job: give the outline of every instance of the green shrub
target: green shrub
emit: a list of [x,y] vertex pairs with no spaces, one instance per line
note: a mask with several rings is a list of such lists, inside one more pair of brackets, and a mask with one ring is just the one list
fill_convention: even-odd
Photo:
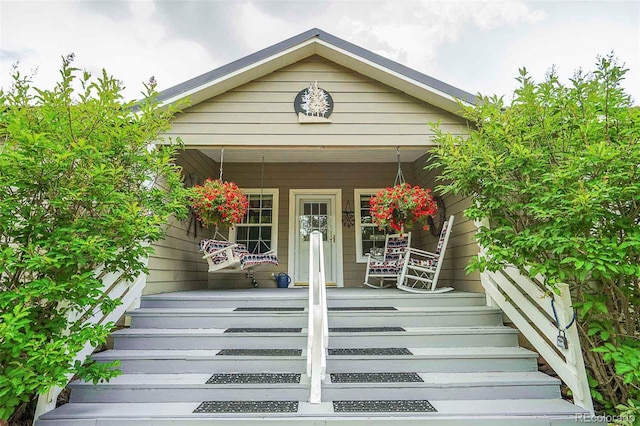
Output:
[[463,107],[472,128],[467,139],[438,132],[439,148],[435,149],[435,162],[428,167],[441,168],[445,184],[439,189],[448,193],[459,193],[472,197],[472,206],[464,214],[473,219],[490,218],[490,229],[483,226],[477,236],[479,243],[489,250],[490,257],[480,257],[470,265],[470,269],[498,269],[505,263],[512,263],[527,275],[543,274],[551,285],[561,282],[569,283],[578,313],[578,327],[587,368],[592,380],[592,396],[613,414],[617,405],[631,403],[640,396],[640,111],[620,86],[626,72],[611,56],[599,58],[595,70],[588,74],[577,72],[568,85],[561,85],[553,69],[542,83],[535,83],[523,68],[518,79],[520,85],[509,104],[501,98],[480,96],[476,107]]
[[[75,355],[88,342],[98,345],[104,342],[113,324],[101,326],[86,324],[85,319],[94,311],[111,312],[119,302],[103,295],[101,279],[93,272],[100,266],[107,272],[123,271],[125,278],[133,279],[146,269],[141,261],[152,251],[147,243],[161,239],[170,214],[184,215],[185,203],[179,168],[173,165],[176,143],[153,149],[151,143],[159,141],[158,133],[167,129],[174,110],[158,108],[154,82],[145,85],[145,99],[135,108],[122,100],[120,83],[105,72],[96,78],[71,66],[71,56],[63,61],[60,81],[51,91],[32,87],[29,79],[14,71],[12,88],[0,93],[0,419],[8,419],[19,406],[55,385],[66,385],[65,374],[74,373],[88,380],[107,379],[116,373],[109,365],[72,363]],[[79,312],[75,321],[67,322],[68,313]],[[162,187],[153,185],[154,180],[162,180]]]

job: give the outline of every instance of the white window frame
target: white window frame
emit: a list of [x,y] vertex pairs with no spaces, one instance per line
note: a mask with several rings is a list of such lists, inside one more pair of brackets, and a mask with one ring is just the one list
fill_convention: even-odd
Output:
[[375,189],[354,189],[355,224],[356,255],[356,263],[367,263],[367,256],[362,251],[362,226],[377,226],[373,224],[362,224],[360,198],[363,195],[369,195],[373,196],[383,188],[379,188]]
[[[273,196],[271,234],[271,242],[270,246],[272,251],[277,255],[278,226],[279,194],[279,188],[242,188],[242,190],[247,196],[250,195],[271,195]],[[236,242],[238,224],[229,229],[229,241]],[[253,226],[258,224],[249,224]]]

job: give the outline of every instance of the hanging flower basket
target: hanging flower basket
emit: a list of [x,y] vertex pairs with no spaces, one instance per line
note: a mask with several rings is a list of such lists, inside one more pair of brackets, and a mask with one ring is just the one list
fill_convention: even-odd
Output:
[[416,223],[422,224],[423,230],[428,230],[427,218],[436,214],[437,210],[437,206],[434,200],[430,189],[425,189],[418,186],[412,186],[406,183],[402,183],[385,189],[378,192],[370,201],[370,207],[373,221],[382,230],[391,230],[401,232],[406,229],[411,227]]
[[197,218],[205,227],[213,228],[224,227],[230,227],[240,222],[246,213],[248,208],[248,202],[247,198],[240,188],[234,182],[226,182],[209,178],[201,185],[197,185],[189,189],[189,200]]

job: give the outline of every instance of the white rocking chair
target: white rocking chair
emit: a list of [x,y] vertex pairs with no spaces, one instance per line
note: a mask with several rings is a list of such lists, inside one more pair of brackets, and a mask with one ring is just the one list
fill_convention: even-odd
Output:
[[[410,245],[411,232],[402,234],[390,234],[386,235],[383,259],[367,253],[368,257],[364,285],[374,288],[389,288],[392,284],[385,283],[385,281],[393,281],[398,282],[398,277],[400,273],[405,252]],[[374,284],[369,282],[371,278],[378,279]]]
[[409,247],[405,252],[397,285],[398,289],[414,293],[444,293],[454,289],[451,287],[436,288],[437,283],[442,266],[443,260],[453,224],[454,216],[452,215],[448,220],[444,222],[443,226],[435,253],[430,252]]
[[255,268],[267,264],[271,264],[278,265],[278,260],[276,255],[271,251],[261,254],[255,254],[251,253],[247,250],[245,245],[231,242],[207,239],[200,242],[200,251],[204,253],[203,259],[207,261],[209,266],[208,272],[212,273],[221,272],[227,273],[234,272],[250,271]]

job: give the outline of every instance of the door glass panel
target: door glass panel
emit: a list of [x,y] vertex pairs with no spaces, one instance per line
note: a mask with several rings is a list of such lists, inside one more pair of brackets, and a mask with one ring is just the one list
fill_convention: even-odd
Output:
[[304,215],[300,216],[300,231],[304,242],[305,241],[309,241],[311,232],[316,230],[321,232],[323,237],[323,241],[327,241],[329,234],[330,217],[327,215],[328,207],[326,202],[304,202],[303,207]]

